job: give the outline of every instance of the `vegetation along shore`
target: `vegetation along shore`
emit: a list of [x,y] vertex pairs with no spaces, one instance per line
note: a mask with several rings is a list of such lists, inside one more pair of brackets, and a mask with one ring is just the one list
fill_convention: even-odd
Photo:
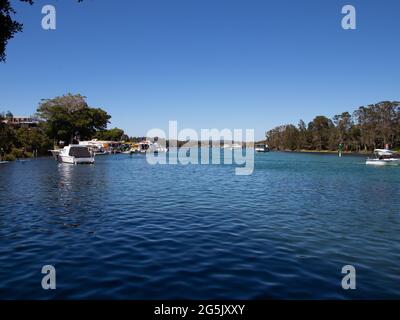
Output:
[[[61,143],[71,143],[75,140],[90,140],[95,138],[99,140],[137,142],[141,138],[129,137],[120,128],[106,129],[111,116],[101,108],[90,107],[86,101],[86,97],[79,94],[69,94],[50,99],[43,99],[39,104],[35,116],[28,118],[17,118],[10,112],[0,114],[0,161],[11,161],[16,159],[42,155],[48,155],[48,150]],[[331,119],[321,115],[316,117],[306,125],[304,121],[300,120],[297,126],[290,124],[279,126],[267,132],[265,141],[272,150],[287,151],[328,153],[340,150],[344,153],[355,153],[366,154],[377,148],[389,148],[400,151],[400,102],[394,101],[385,101],[360,107],[351,114],[347,112],[336,115]]]
[[377,148],[390,148],[396,150],[400,149],[400,102],[394,101],[384,101],[378,103],[360,107],[351,114],[348,112],[344,112],[330,119],[324,116],[318,116],[306,125],[304,121],[300,120],[297,126],[289,124],[279,126],[271,130],[266,133],[266,141],[271,149],[285,151],[301,151],[305,152],[316,151],[324,152],[342,150],[346,152],[368,153]]

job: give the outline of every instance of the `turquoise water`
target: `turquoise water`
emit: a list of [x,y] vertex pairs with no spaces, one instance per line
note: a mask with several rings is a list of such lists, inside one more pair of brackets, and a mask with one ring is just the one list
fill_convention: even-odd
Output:
[[[57,163],[49,158],[0,165],[0,298],[5,299],[83,299],[105,298],[116,299],[169,299],[182,298],[199,299],[224,298],[228,299],[273,298],[319,299],[400,298],[400,167],[368,168],[363,157],[285,153],[256,154],[254,175],[236,177],[232,165],[169,165],[149,166],[144,157],[122,155],[98,157],[95,165],[76,166]],[[49,264],[55,266],[57,273],[57,290],[46,291],[41,288],[41,267]],[[351,264],[357,269],[357,290],[346,291],[341,288],[342,266]]]

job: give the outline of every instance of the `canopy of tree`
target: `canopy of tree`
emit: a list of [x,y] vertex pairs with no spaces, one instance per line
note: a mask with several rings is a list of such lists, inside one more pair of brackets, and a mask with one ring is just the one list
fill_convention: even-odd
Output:
[[114,129],[98,131],[95,136],[96,139],[100,140],[111,141],[115,141],[128,140],[126,134],[125,136],[124,130],[118,128],[114,128]]
[[400,102],[383,101],[379,103],[360,107],[352,114],[345,112],[330,119],[324,116],[318,116],[307,125],[301,119],[297,127],[291,124],[277,127],[267,132],[266,137],[267,142],[271,148],[279,150],[338,150],[339,144],[343,145],[343,149],[347,151],[351,151],[372,150],[379,147],[382,148],[387,145],[391,148],[400,147]]
[[[0,0],[0,62],[4,62],[6,57],[5,51],[9,40],[13,38],[15,34],[23,30],[23,24],[13,20],[13,16],[17,13],[11,5],[10,0]],[[20,1],[28,3],[32,5],[35,2],[32,0],[20,0]],[[82,2],[84,0],[77,0],[78,2]]]
[[106,130],[110,117],[103,109],[89,107],[84,96],[68,94],[63,96],[50,99],[43,99],[37,110],[37,115],[44,120],[43,127],[47,135],[52,139],[59,141],[63,141],[67,143],[71,143],[75,137],[81,140],[88,140],[94,137],[98,131]]

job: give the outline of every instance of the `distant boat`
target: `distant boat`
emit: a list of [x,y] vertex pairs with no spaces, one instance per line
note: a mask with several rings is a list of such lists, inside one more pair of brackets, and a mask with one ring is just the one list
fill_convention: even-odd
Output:
[[255,151],[258,152],[269,152],[270,150],[268,145],[262,144],[259,144],[255,145]]
[[222,149],[228,149],[232,150],[237,149],[241,149],[242,147],[242,145],[238,143],[235,143],[231,145],[225,144],[223,145]]
[[71,145],[64,147],[60,152],[57,157],[57,160],[61,162],[73,164],[93,164],[95,161],[94,157],[91,152],[90,152],[88,147],[80,145]]
[[110,152],[106,151],[102,149],[98,150],[93,152],[93,150],[92,153],[94,153],[95,156],[110,155]]
[[146,140],[146,141],[139,142],[137,150],[136,149],[134,153],[146,153],[148,152],[157,154],[160,153],[164,153],[168,152],[168,148],[164,147],[160,145],[156,142],[152,143],[151,141]]
[[375,149],[374,152],[374,158],[369,158],[366,160],[366,164],[369,165],[376,165],[380,166],[385,165],[400,165],[400,154],[397,153],[393,151],[386,149]]
[[8,161],[0,161],[0,164],[4,164],[8,163]]

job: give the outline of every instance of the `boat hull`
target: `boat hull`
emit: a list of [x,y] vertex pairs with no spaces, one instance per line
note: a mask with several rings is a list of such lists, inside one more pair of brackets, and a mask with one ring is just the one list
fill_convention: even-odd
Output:
[[94,158],[77,158],[72,156],[60,155],[59,154],[58,159],[59,161],[63,163],[74,164],[92,164],[95,162]]
[[367,161],[366,159],[366,164],[369,165],[379,166],[394,165],[400,165],[400,159],[368,159]]

